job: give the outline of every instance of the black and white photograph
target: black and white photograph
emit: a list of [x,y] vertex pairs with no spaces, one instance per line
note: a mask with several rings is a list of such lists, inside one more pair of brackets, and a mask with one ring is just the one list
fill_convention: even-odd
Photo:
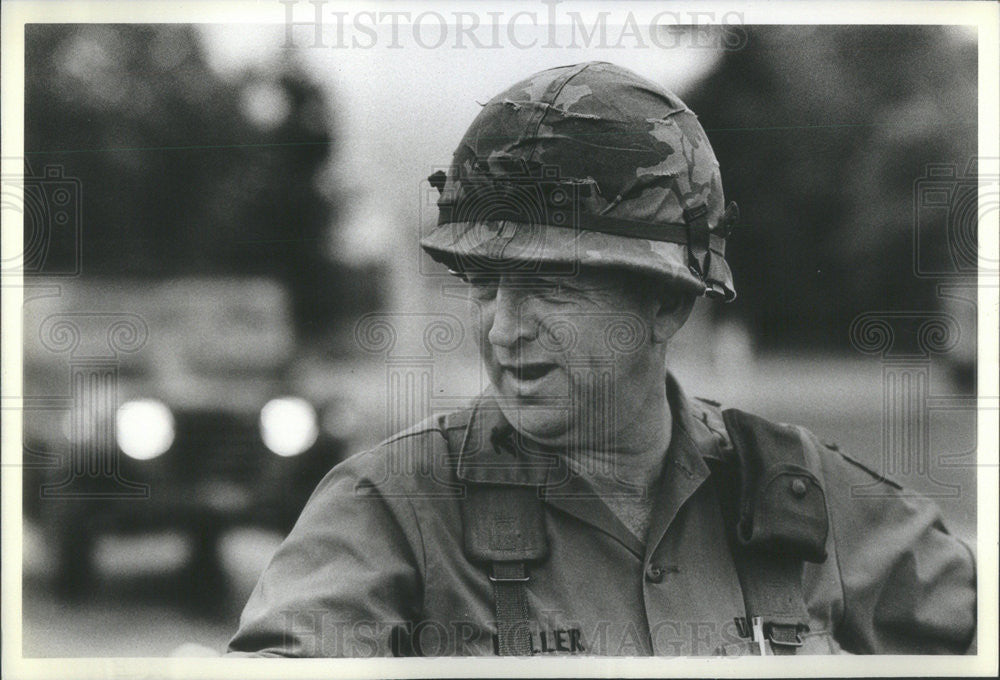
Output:
[[594,2],[587,0],[361,3],[326,0],[115,3],[11,0],[2,4],[3,677],[529,677],[992,676],[999,670],[997,629],[1000,226],[1000,5],[989,2]]

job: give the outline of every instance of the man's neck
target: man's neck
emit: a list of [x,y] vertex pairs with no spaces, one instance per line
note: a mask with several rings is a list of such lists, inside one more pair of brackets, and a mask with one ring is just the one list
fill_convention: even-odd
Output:
[[[627,495],[648,491],[659,477],[671,438],[672,415],[663,387],[634,408],[612,410],[613,416],[605,419],[597,418],[591,427],[571,433],[566,449],[567,459],[572,469],[589,479],[597,486],[606,491],[619,488]],[[603,420],[611,421],[612,427],[601,427]]]

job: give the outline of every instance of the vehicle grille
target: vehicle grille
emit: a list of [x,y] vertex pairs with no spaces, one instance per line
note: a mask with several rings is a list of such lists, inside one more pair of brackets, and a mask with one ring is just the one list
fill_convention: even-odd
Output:
[[176,477],[184,479],[220,478],[250,480],[259,478],[270,457],[261,440],[255,415],[233,414],[214,412],[188,412],[175,415],[176,439],[169,455]]

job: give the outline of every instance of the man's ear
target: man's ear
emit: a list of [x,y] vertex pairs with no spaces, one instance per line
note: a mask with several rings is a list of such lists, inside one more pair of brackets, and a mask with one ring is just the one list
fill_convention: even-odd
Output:
[[653,323],[653,341],[663,343],[668,342],[679,329],[685,324],[691,313],[695,302],[695,296],[686,294],[678,294],[676,295],[664,295],[658,301]]

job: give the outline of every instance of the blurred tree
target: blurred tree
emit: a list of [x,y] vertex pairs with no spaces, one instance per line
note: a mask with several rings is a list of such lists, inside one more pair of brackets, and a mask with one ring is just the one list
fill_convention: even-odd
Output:
[[[717,68],[687,94],[685,101],[698,113],[720,161],[727,198],[739,202],[743,218],[728,245],[740,298],[727,313],[742,315],[763,347],[797,344],[843,348],[849,322],[860,312],[887,309],[933,309],[939,307],[932,280],[918,278],[913,272],[916,185],[929,163],[951,163],[963,169],[977,150],[977,48],[974,39],[955,28],[928,26],[777,27],[750,27],[745,48],[723,54]],[[947,257],[944,228],[925,235],[937,261]]]
[[[181,275],[268,275],[284,280],[292,290],[298,329],[308,336],[322,334],[338,316],[378,304],[377,282],[357,296],[358,270],[325,258],[328,230],[336,223],[335,204],[317,188],[316,177],[335,148],[324,94],[290,58],[227,81],[210,69],[194,27],[177,25],[32,25],[26,28],[25,152],[28,166],[36,175],[47,165],[61,165],[66,175],[82,181],[82,275],[106,277],[165,277]],[[58,271],[73,254],[73,243],[51,243],[44,270]]]

